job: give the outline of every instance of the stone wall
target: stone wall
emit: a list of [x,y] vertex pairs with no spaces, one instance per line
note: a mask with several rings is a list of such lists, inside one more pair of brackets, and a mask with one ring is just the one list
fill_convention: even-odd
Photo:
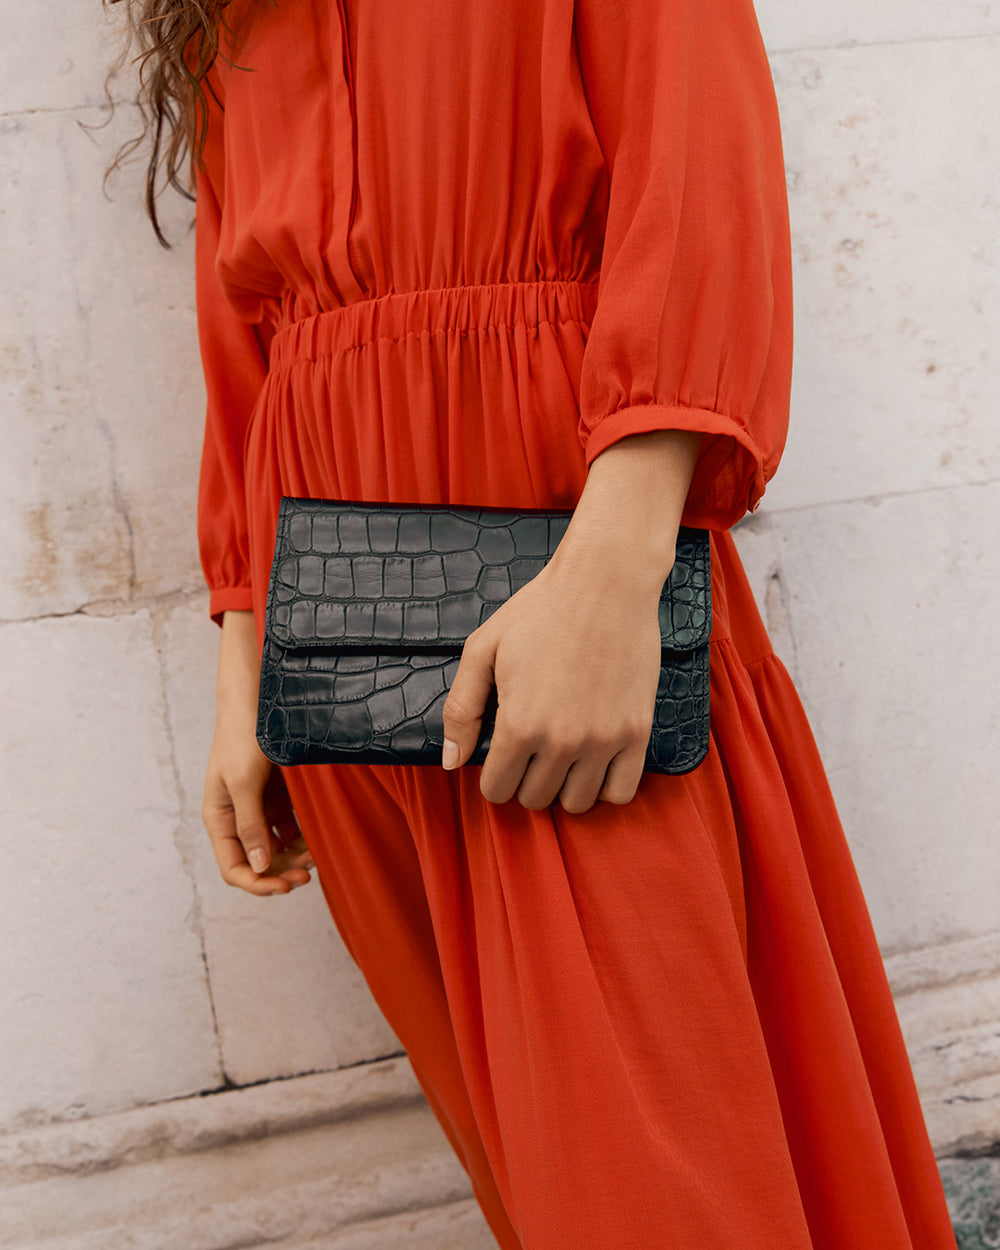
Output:
[[[101,187],[104,165],[138,121],[126,102],[109,124],[101,84],[117,43],[95,0],[9,4],[0,56],[3,433],[0,568],[0,823],[8,856],[0,890],[4,969],[0,982],[0,1207],[0,1247],[71,1250],[122,1246],[216,1250],[227,1245],[471,1248],[490,1244],[465,1183],[387,1027],[330,925],[318,884],[266,903],[223,885],[197,815],[211,723],[215,648],[192,530],[203,398],[194,325],[190,207],[176,200],[164,212],[174,250],[159,249],[142,215],[136,166]],[[998,912],[996,654],[989,642],[1000,583],[998,208],[1000,3],[969,0],[802,5],[796,0],[760,0],[758,10],[781,104],[793,230],[797,320],[792,425],[784,460],[759,512],[735,533],[777,650],[794,676],[819,740],[885,953],[935,1144],[942,1156],[1000,1142],[1000,916]]]

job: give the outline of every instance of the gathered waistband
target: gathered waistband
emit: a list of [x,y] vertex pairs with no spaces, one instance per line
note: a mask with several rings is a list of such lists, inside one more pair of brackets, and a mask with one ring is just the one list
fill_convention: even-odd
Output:
[[566,322],[590,323],[597,303],[597,283],[560,280],[457,286],[397,293],[349,304],[292,322],[275,333],[270,349],[270,366],[273,371],[304,360],[319,359],[381,341],[398,341],[407,337],[440,333],[466,333],[498,331],[508,326]]

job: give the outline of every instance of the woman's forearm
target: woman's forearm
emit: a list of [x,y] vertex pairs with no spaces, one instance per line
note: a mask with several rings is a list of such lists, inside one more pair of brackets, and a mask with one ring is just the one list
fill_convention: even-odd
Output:
[[253,612],[246,610],[230,610],[223,612],[217,675],[217,703],[220,714],[235,717],[244,722],[255,721],[259,670],[259,658]]
[[561,562],[580,559],[599,575],[615,574],[638,591],[647,588],[657,596],[674,562],[677,534],[698,455],[701,434],[679,430],[665,430],[629,436],[611,445],[592,461],[585,486],[568,529],[557,552]]

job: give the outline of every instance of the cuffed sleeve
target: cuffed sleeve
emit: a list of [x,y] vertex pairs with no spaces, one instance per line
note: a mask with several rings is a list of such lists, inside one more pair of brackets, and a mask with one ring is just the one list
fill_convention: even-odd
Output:
[[271,329],[237,319],[215,270],[222,222],[221,119],[213,110],[205,151],[196,175],[195,269],[198,335],[207,396],[206,416],[200,472],[198,506],[198,541],[203,572],[210,591],[210,614],[218,624],[227,609],[251,609],[251,598],[243,460],[244,445],[249,419],[267,373],[267,352]]
[[588,109],[609,171],[608,213],[597,303],[583,357],[580,385],[580,434],[588,464],[611,444],[629,435],[669,428],[702,432],[701,448],[681,522],[686,525],[725,530],[757,506],[782,454],[787,432],[792,360],[791,254],[784,163],[774,86],[751,0],[576,0],[575,38]]

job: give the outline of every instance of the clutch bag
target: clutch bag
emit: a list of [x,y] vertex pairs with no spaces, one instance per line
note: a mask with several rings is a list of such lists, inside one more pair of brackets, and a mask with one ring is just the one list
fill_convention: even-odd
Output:
[[[256,738],[267,758],[282,766],[319,763],[439,764],[443,742],[442,709],[468,635],[543,568],[567,529],[572,511],[422,506],[283,497],[266,602]],[[662,664],[645,767],[649,771],[680,774],[693,770],[707,754],[709,738],[709,636],[712,628],[709,532],[680,527],[674,564],[659,600]],[[494,688],[471,764],[482,763],[490,744],[497,704]]]

